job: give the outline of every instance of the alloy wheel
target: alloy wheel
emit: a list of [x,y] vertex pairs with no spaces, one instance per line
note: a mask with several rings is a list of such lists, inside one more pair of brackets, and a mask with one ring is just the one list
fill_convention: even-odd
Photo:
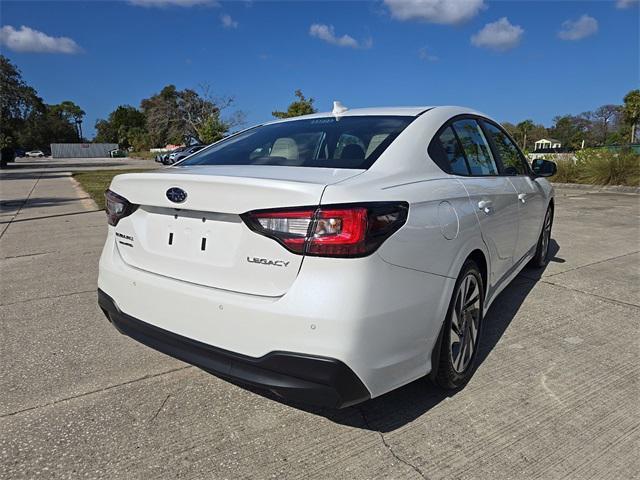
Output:
[[480,319],[480,307],[481,303],[480,292],[480,288],[475,274],[469,273],[460,283],[457,290],[452,315],[450,341],[450,348],[452,364],[455,371],[462,374],[469,366],[477,345],[478,334]]
[[548,211],[545,217],[543,230],[542,234],[541,257],[544,261],[547,257],[550,240],[551,230],[552,224],[550,211]]

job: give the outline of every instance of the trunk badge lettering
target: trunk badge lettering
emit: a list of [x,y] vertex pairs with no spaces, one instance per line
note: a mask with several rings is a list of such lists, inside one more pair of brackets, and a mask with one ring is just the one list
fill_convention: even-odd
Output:
[[133,236],[123,234],[119,232],[117,232],[114,234],[118,237],[128,241],[133,242],[134,240]]
[[247,262],[251,263],[255,263],[268,266],[287,267],[290,262],[281,260],[271,260],[263,258],[251,257],[247,257]]
[[187,193],[179,187],[171,187],[166,192],[166,196],[171,202],[176,203],[183,203],[187,197]]

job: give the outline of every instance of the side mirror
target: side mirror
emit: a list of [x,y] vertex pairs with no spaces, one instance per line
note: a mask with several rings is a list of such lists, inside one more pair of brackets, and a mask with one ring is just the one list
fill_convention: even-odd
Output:
[[535,175],[542,177],[550,177],[556,174],[557,170],[556,163],[546,160],[541,159],[537,159],[532,162],[532,169]]

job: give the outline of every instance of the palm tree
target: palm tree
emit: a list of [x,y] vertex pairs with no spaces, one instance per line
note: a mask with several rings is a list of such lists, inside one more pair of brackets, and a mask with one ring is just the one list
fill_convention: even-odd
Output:
[[517,124],[516,127],[518,134],[522,138],[522,142],[520,146],[522,150],[526,150],[527,146],[527,136],[530,131],[536,127],[532,120],[526,120]]

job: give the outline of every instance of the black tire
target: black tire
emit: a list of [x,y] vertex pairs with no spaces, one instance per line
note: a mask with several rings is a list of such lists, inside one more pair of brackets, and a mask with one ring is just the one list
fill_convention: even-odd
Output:
[[[484,288],[481,273],[476,263],[472,260],[467,260],[463,266],[455,285],[446,318],[443,327],[439,349],[439,358],[435,380],[436,384],[445,389],[458,389],[464,386],[470,379],[475,369],[480,342],[483,322]],[[477,302],[471,304],[477,316],[464,314],[461,316],[459,312],[459,299],[465,295],[465,287],[468,277],[474,280],[477,287]],[[475,290],[469,286],[471,296],[467,296],[465,303],[476,297]],[[472,326],[475,326],[475,336],[473,335]],[[456,320],[457,326],[454,327],[454,317]],[[469,344],[472,348],[469,356]],[[458,333],[454,333],[457,329]]]
[[536,248],[536,252],[530,262],[530,265],[536,268],[545,268],[549,262],[549,247],[553,222],[553,209],[550,205],[547,210]]

